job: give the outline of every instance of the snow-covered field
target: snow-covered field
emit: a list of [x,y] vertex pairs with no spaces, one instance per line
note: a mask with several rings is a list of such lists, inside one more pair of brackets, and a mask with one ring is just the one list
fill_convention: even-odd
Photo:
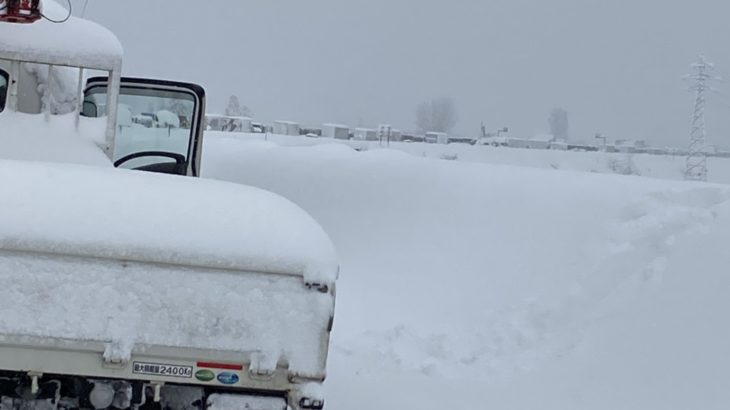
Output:
[[[685,157],[668,155],[632,154],[593,152],[573,152],[554,150],[524,149],[456,144],[443,145],[439,144],[409,143],[390,143],[390,149],[406,152],[416,156],[431,158],[456,160],[466,162],[508,165],[553,170],[581,171],[597,173],[622,174],[630,174],[654,178],[677,180],[682,180],[685,166]],[[229,133],[223,135],[242,140],[268,140],[282,146],[307,146],[337,143],[361,150],[376,150],[382,148],[380,142],[335,140],[328,138],[311,138],[295,136]],[[709,158],[708,162],[710,182],[730,184],[730,158]]]
[[[479,157],[459,151],[459,162],[433,159],[444,154],[422,144],[402,144],[401,151],[369,149],[360,153],[343,144],[324,144],[319,140],[278,137],[276,143],[256,141],[251,137],[209,133],[204,151],[204,176],[253,185],[284,195],[312,214],[331,236],[338,249],[342,270],[338,286],[337,315],[327,388],[329,410],[410,409],[725,409],[730,403],[730,329],[727,325],[730,254],[724,249],[730,241],[730,186],[679,182],[682,162],[680,158],[634,156],[635,161],[659,179],[602,174],[606,154],[574,153],[483,148]],[[712,161],[711,177],[727,183],[717,170],[728,166],[725,161]]]

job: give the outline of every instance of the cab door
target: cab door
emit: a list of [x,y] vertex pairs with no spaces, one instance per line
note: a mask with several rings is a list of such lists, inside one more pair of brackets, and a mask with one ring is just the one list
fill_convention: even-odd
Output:
[[[193,84],[160,80],[133,78],[122,78],[117,109],[117,120],[112,159],[115,167],[154,172],[199,177],[200,171],[204,127],[205,95],[203,87]],[[108,77],[96,77],[88,80],[84,95],[82,115],[86,117],[105,117],[108,87]]]

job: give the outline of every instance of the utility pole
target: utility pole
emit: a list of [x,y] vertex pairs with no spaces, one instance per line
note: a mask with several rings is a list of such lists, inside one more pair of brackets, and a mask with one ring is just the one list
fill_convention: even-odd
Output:
[[602,148],[603,152],[606,152],[607,150],[607,137],[601,133],[596,133],[595,135],[595,139],[599,139],[602,140]]
[[385,140],[387,145],[385,146],[389,147],[392,133],[392,126],[387,124],[382,124],[378,126],[379,145],[383,147],[383,141]]
[[706,92],[712,90],[709,82],[720,79],[711,75],[715,65],[705,59],[705,56],[700,56],[697,62],[692,65],[693,73],[686,77],[686,79],[693,82],[689,91],[694,91],[696,96],[690,138],[690,143],[686,160],[686,167],[684,176],[686,180],[701,181],[707,181],[707,161],[705,120]]

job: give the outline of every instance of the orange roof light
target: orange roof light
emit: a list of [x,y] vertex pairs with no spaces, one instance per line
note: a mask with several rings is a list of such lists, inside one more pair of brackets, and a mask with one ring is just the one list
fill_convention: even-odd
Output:
[[0,0],[0,22],[21,23],[31,23],[37,21],[42,17],[40,9],[40,0]]

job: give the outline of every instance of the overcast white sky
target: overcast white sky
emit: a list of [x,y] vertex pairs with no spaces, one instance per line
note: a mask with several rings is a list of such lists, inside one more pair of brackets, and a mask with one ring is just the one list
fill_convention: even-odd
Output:
[[[572,139],[590,140],[597,131],[614,138],[647,138],[655,144],[685,145],[688,135],[693,100],[681,78],[701,52],[717,64],[717,75],[730,74],[730,3],[726,0],[201,0],[90,0],[85,16],[112,28],[125,46],[125,75],[169,78],[197,82],[207,87],[210,111],[222,111],[229,94],[236,94],[262,120],[288,119],[308,125],[333,122],[374,127],[385,122],[406,130],[414,128],[416,103],[442,95],[453,98],[460,114],[456,132],[477,135],[482,120],[492,129],[509,125],[514,135],[525,136],[548,131],[547,118],[551,108],[559,106],[569,110]],[[723,93],[711,96],[708,121],[711,143],[730,147],[730,84],[718,84]],[[73,0],[78,15],[85,0]]]

